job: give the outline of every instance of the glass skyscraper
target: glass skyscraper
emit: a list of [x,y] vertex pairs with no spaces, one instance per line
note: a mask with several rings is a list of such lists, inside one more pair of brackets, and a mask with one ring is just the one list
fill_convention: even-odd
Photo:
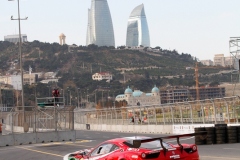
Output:
[[141,45],[145,47],[149,47],[150,45],[150,39],[148,25],[143,4],[142,4],[138,6],[132,11],[130,16],[128,20],[127,32],[126,45],[126,46],[133,47],[139,46]]
[[114,32],[113,27],[112,20],[108,4],[107,0],[92,0],[91,5],[91,9],[88,10],[88,21],[87,34],[86,45],[93,44],[100,46],[115,46]]

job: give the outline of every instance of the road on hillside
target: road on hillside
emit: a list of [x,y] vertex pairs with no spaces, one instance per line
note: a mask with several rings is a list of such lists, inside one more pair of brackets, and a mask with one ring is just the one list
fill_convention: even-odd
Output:
[[[104,141],[109,139],[121,137],[136,136],[141,136],[158,137],[164,135],[152,134],[146,134],[124,133],[110,132],[88,131],[77,131],[77,137],[81,138],[75,142],[57,142],[37,144],[27,145],[16,146],[0,147],[0,160],[4,160],[7,159],[11,160],[15,159],[30,160],[60,160],[64,158],[62,157],[68,153],[87,148],[91,148],[100,143]],[[231,144],[211,145],[202,145],[198,146],[199,151],[201,160],[239,160],[240,154],[240,142],[235,144]],[[181,143],[194,143],[194,138],[192,137],[181,140]],[[176,143],[176,141],[172,141],[171,143]]]

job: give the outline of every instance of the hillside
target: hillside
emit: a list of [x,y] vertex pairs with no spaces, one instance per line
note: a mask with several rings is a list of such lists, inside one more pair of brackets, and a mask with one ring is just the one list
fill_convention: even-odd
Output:
[[[48,71],[58,71],[59,83],[55,84],[61,88],[65,88],[69,86],[74,90],[74,88],[89,89],[89,93],[100,87],[110,87],[115,93],[113,94],[122,93],[127,85],[129,85],[133,88],[140,89],[144,91],[150,90],[155,84],[160,87],[168,85],[189,86],[195,86],[194,69],[186,70],[186,67],[194,67],[196,61],[192,58],[190,54],[181,53],[181,54],[174,50],[172,51],[160,49],[160,52],[148,52],[145,50],[116,49],[111,47],[99,47],[95,45],[83,46],[78,46],[74,45],[70,48],[66,45],[61,46],[57,43],[44,43],[37,41],[22,43],[23,64],[24,70],[28,71],[29,66],[33,67],[33,72]],[[13,43],[0,41],[0,65],[2,66],[0,71],[2,75],[18,72],[18,64],[15,68],[11,68],[11,64],[18,59],[18,45]],[[230,74],[215,74],[222,70],[227,70],[230,68],[208,67],[199,64],[200,67],[204,67],[199,70],[199,81],[205,84],[216,81],[217,82],[230,82]],[[113,73],[114,79],[110,84],[103,81],[99,82],[92,81],[91,77],[92,73],[107,71]],[[125,83],[121,84],[120,82],[124,82],[124,76],[125,78]]]

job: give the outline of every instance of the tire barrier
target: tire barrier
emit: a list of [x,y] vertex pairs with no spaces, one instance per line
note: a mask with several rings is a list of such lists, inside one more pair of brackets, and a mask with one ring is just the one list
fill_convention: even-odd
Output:
[[[195,136],[195,144],[197,145],[201,145],[206,144],[206,139],[203,139],[199,136]],[[202,131],[206,131],[205,128],[206,127],[201,127],[199,128],[194,128],[196,134],[197,133],[198,133]]]
[[214,127],[205,127],[207,128],[202,127],[198,128],[194,128],[196,134],[197,133],[201,131],[207,131],[207,138],[204,140],[200,138],[202,137],[195,136],[195,143],[196,145],[211,144],[217,144],[234,143],[240,143],[240,126],[227,126],[223,124],[224,125],[217,125]]
[[215,131],[216,135],[215,133],[216,137],[216,144],[223,144],[227,143],[227,127],[215,127]]
[[228,143],[237,143],[237,137],[238,139],[237,134],[237,127],[235,126],[231,126],[227,127],[227,135]]
[[216,144],[215,128],[216,127],[206,127],[205,129],[207,132],[206,144]]
[[238,143],[240,143],[240,126],[237,126],[237,135]]

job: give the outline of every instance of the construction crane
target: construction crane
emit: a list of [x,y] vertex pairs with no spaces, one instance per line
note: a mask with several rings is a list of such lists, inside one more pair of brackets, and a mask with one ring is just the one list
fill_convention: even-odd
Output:
[[194,68],[192,67],[188,67],[185,69],[194,69],[195,70],[195,75],[196,87],[195,85],[196,89],[196,100],[200,100],[199,85],[199,68],[216,68],[214,69],[219,68],[224,68],[226,67],[221,67],[217,66],[219,67],[209,66],[205,66],[199,67],[198,64],[200,62],[196,62],[195,65],[195,67]]
[[200,100],[199,87],[199,80],[198,76],[199,78],[199,73],[198,62],[196,62],[195,67],[195,77],[196,81],[195,79],[196,83],[196,100]]

